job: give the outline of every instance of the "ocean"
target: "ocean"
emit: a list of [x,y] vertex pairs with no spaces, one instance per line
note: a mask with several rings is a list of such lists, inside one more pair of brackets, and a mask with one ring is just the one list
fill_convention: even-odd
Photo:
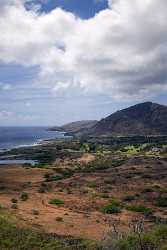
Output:
[[13,148],[18,147],[35,145],[39,143],[43,140],[51,139],[62,138],[64,137],[63,133],[58,132],[54,131],[48,131],[48,128],[46,127],[0,127],[0,150],[12,149]]

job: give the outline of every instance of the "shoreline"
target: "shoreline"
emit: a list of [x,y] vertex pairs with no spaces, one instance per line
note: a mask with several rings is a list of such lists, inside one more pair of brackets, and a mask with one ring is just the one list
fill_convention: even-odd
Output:
[[24,144],[12,147],[12,148],[5,149],[1,149],[0,152],[0,166],[5,165],[5,166],[9,165],[13,166],[14,165],[18,165],[29,164],[33,165],[38,164],[43,162],[37,159],[36,161],[36,155],[38,150],[42,149],[42,147],[45,147],[45,149],[54,143],[55,141],[60,140],[64,140],[69,139],[69,137],[64,135],[64,137],[60,137],[48,139],[39,139],[35,142],[31,144]]
[[29,144],[26,144],[14,145],[9,148],[0,148],[0,153],[1,153],[13,150],[13,149],[26,148],[40,146],[44,145],[52,141],[58,140],[61,139],[66,139],[70,137],[68,136],[66,136],[64,132],[54,131],[59,133],[63,136],[61,137],[50,138],[46,139],[48,138],[44,139],[37,139],[36,142],[33,142]]

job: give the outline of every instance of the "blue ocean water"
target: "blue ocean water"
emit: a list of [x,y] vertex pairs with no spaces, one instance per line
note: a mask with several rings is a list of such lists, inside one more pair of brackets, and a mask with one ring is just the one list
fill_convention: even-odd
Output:
[[48,131],[48,128],[46,127],[0,127],[0,150],[9,149],[16,147],[27,146],[35,145],[36,144],[43,140],[51,139],[62,138],[64,137],[63,133],[58,132],[54,131]]

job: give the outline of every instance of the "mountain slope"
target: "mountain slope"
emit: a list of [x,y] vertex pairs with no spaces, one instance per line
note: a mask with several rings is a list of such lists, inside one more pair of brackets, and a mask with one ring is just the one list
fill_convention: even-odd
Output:
[[145,102],[116,112],[104,119],[98,122],[89,130],[88,135],[98,136],[109,135],[115,136],[144,135],[167,135],[167,107],[159,104],[149,102]]
[[55,131],[59,131],[66,132],[70,134],[79,134],[83,132],[81,131],[86,131],[95,125],[98,121],[94,120],[85,120],[81,121],[78,121],[67,124],[60,127],[54,127],[49,130]]

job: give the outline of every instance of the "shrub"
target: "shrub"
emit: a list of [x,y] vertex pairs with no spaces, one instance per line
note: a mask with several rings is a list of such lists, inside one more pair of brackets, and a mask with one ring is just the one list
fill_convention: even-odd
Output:
[[127,210],[135,212],[144,213],[144,215],[148,215],[152,214],[152,209],[150,208],[148,208],[142,205],[133,205],[125,207],[127,208]]
[[115,181],[111,179],[106,179],[105,181],[104,179],[104,183],[108,185],[113,185]]
[[97,186],[96,182],[94,181],[93,181],[89,183],[88,186],[90,188],[96,188]]
[[55,205],[59,206],[64,205],[64,201],[59,199],[54,199],[50,200],[49,204]]
[[115,159],[113,160],[112,161],[112,166],[114,167],[118,167],[124,164],[125,162],[125,160],[119,159]]
[[27,201],[29,197],[28,193],[24,192],[23,192],[20,197],[21,200],[23,201]]
[[5,190],[5,186],[0,186],[0,191],[1,191]]
[[147,174],[143,174],[142,177],[146,179],[151,179],[153,177],[151,175]]
[[38,192],[41,193],[46,193],[44,192],[48,191],[48,185],[45,183],[41,183],[40,187],[38,188]]
[[150,187],[148,187],[144,189],[143,192],[144,193],[149,193],[154,192],[154,189]]
[[124,235],[124,237],[119,239],[119,237],[114,237],[110,239],[110,238],[106,241],[104,243],[104,249],[109,250],[156,250],[166,250],[167,248],[167,226],[165,225],[161,226],[159,226],[149,232],[134,233],[130,234]]
[[13,203],[11,206],[12,209],[17,209],[18,207],[16,203]]
[[38,190],[39,193],[45,193],[46,191],[45,187],[41,186],[40,186]]
[[44,176],[44,178],[48,179],[49,177],[50,179],[51,174],[49,173],[45,173]]
[[11,201],[11,202],[16,204],[18,201],[16,198],[12,198]]
[[57,217],[56,220],[58,222],[63,222],[63,218],[61,217]]
[[146,188],[143,190],[143,193],[150,193],[154,192],[154,189],[152,188],[148,188],[150,187]]
[[101,210],[103,213],[110,214],[120,213],[121,212],[121,208],[120,203],[114,200],[111,202],[111,203],[103,207]]
[[38,214],[39,216],[39,211],[35,209],[33,209],[32,212],[32,214],[37,216]]
[[74,173],[71,169],[67,168],[66,169],[60,168],[56,168],[56,172],[62,175],[64,179],[65,178],[69,178],[72,177]]
[[83,170],[82,168],[82,172],[88,172],[101,171],[106,170],[110,168],[121,166],[125,161],[121,159],[98,159],[96,160],[95,160],[91,162],[87,165],[86,166]]
[[106,193],[102,194],[101,193],[100,197],[106,199],[110,198],[108,194]]
[[64,178],[61,176],[57,175],[55,176],[48,176],[50,177],[46,178],[46,182],[50,182],[62,180]]
[[161,196],[157,198],[155,204],[156,206],[161,207],[167,207],[167,197],[163,197]]
[[129,202],[135,200],[136,197],[133,195],[128,195],[124,197],[123,200]]
[[72,194],[72,190],[69,188],[66,189],[67,194]]

